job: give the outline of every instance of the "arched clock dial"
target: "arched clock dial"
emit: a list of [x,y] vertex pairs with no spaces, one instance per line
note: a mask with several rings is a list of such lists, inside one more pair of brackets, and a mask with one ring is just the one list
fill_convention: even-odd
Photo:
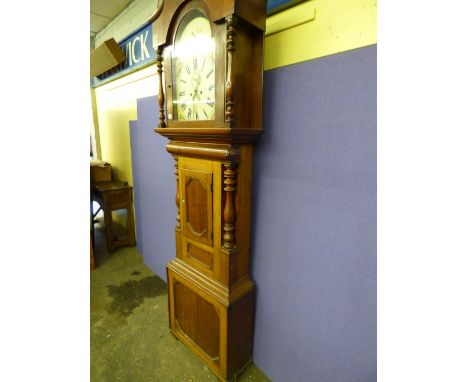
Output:
[[192,10],[185,15],[181,22],[177,31],[172,58],[174,78],[173,104],[176,111],[176,119],[189,121],[204,120],[213,120],[215,112],[215,44],[211,34],[210,21],[199,10]]

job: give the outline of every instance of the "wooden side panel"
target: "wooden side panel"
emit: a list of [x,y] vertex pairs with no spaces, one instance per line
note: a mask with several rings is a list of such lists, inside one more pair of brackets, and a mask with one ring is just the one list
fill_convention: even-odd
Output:
[[263,72],[264,68],[263,61],[263,57],[264,41],[263,34],[256,31],[252,31],[252,56],[251,61],[253,70],[251,74],[252,76],[250,79],[251,83],[250,92],[250,98],[252,105],[252,111],[250,125],[251,129],[262,129],[262,114],[263,77]]
[[228,320],[229,320],[227,341],[228,347],[227,359],[228,363],[227,368],[227,375],[231,376],[238,373],[252,358],[253,344],[253,333],[254,323],[253,319],[254,313],[254,292],[253,290],[229,307]]
[[235,6],[235,13],[250,23],[254,25],[264,31],[266,27],[266,0],[251,0],[247,1],[237,0]]
[[236,225],[236,238],[239,251],[239,256],[236,258],[237,262],[236,266],[237,274],[232,276],[233,279],[238,280],[249,274],[250,243],[251,225],[251,221],[250,217],[251,213],[252,183],[252,167],[253,145],[245,145],[240,148],[241,155],[237,172],[237,187],[235,196],[236,216],[237,214]]
[[263,33],[240,20],[235,24],[235,38],[234,66],[233,71],[235,76],[234,101],[234,112],[235,128],[261,129],[262,101],[263,82],[262,78],[263,68],[262,54],[263,48]]
[[187,337],[211,360],[219,363],[220,351],[220,322],[219,317],[213,305],[206,301],[196,293],[180,282],[175,282],[173,287],[174,301],[175,329],[179,331]]

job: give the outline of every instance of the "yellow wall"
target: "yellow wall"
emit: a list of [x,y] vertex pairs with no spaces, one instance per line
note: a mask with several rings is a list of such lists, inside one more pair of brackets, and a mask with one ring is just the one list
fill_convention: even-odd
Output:
[[[267,19],[267,36],[265,40],[265,55],[264,64],[265,70],[271,69],[349,50],[377,43],[377,0],[310,0],[272,16]],[[278,33],[268,34],[278,29],[290,27]]]
[[[265,54],[264,65],[267,70],[377,43],[376,18],[377,7],[376,0],[310,0],[272,16],[267,19],[267,35],[265,39]],[[137,119],[136,108],[136,99],[157,94],[158,85],[155,64],[144,69],[96,88],[96,99],[102,159],[110,163],[119,179],[133,184],[131,164],[129,121]],[[149,3],[156,0],[144,0]]]
[[102,160],[109,162],[111,164],[115,174],[120,181],[128,181],[132,186],[133,184],[131,161],[129,120],[137,120],[136,100],[140,98],[155,95],[157,94],[158,84],[156,69],[155,64],[117,80],[96,88],[96,100]]

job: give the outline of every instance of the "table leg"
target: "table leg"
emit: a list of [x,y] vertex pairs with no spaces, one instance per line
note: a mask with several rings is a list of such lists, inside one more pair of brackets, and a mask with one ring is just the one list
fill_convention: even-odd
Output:
[[106,208],[104,210],[105,229],[106,239],[107,249],[109,253],[113,253],[115,250],[113,243],[114,240],[113,233],[112,211],[110,209]]

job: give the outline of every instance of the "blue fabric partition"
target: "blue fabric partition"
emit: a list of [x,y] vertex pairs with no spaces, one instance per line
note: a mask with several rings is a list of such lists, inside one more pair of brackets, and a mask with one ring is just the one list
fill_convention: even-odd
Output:
[[133,195],[134,203],[135,223],[137,246],[138,251],[141,255],[143,253],[142,226],[141,193],[142,193],[141,182],[142,176],[141,178],[140,172],[141,166],[137,164],[139,164],[140,160],[139,155],[141,152],[138,147],[138,121],[130,121],[130,125],[131,155],[132,162],[133,184]]
[[[256,306],[254,348],[254,362],[275,382],[376,382],[376,45],[264,72],[264,135],[256,146],[254,167],[251,258],[251,273],[256,286]],[[138,235],[145,261],[158,275],[165,278],[165,263],[174,257],[175,183],[172,158],[165,150],[166,140],[152,132],[157,123],[157,105],[156,96],[138,100],[138,123],[134,125],[131,138]]]
[[166,281],[166,272],[165,267],[167,262],[175,256],[175,243],[174,228],[176,220],[175,192],[176,188],[174,169],[174,161],[171,155],[165,149],[167,139],[155,134],[153,130],[157,125],[158,117],[157,97],[147,97],[137,100],[137,108],[138,122],[130,122],[130,135],[132,158],[132,164],[137,241],[137,248],[143,256],[144,262],[157,274]]
[[255,150],[252,247],[252,275],[257,289],[254,348],[254,361],[274,382],[376,382],[376,45],[264,72],[264,135]]

